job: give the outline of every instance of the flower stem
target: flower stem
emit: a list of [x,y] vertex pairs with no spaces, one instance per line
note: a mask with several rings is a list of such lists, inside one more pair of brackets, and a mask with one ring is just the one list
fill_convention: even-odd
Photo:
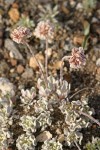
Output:
[[74,141],[75,144],[78,149],[78,150],[82,150],[81,149],[76,141]]
[[40,64],[35,55],[34,54],[34,53],[31,48],[29,44],[27,43],[25,43],[28,48],[30,51],[32,55],[37,63],[40,70],[40,72],[43,77],[45,85],[47,85],[45,78],[45,76],[42,69]]
[[100,122],[88,114],[85,113],[81,111],[78,112],[80,113],[78,114],[83,115],[87,117],[94,122],[100,126]]
[[85,90],[92,89],[94,88],[85,87],[87,88],[84,88],[76,92],[71,96],[68,98],[71,99],[76,95],[80,93]]
[[68,60],[70,57],[71,56],[67,56],[63,57],[61,61],[62,61],[60,71],[60,84],[62,84],[63,78],[63,63],[66,59],[67,62]]
[[48,73],[48,37],[46,40],[46,45],[45,58],[45,67],[46,75],[46,79],[47,81]]

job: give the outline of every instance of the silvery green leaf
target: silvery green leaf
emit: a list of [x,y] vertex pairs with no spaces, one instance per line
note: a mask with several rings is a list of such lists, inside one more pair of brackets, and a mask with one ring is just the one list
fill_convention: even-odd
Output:
[[57,142],[55,138],[53,138],[53,139],[45,141],[43,145],[42,144],[42,149],[40,150],[64,150],[62,149],[62,145],[58,140]]
[[32,116],[24,115],[19,119],[21,120],[19,124],[20,125],[22,126],[24,131],[29,132],[36,132],[36,118]]
[[37,120],[40,126],[41,127],[43,128],[41,129],[45,129],[46,127],[51,125],[52,121],[50,116],[50,112],[48,111],[44,111],[46,112],[42,112],[38,117]]
[[22,94],[20,98],[22,103],[23,104],[27,105],[26,104],[28,105],[31,104],[33,100],[36,96],[36,91],[34,87],[33,86],[30,90],[26,89],[27,90],[22,89],[21,91],[21,95]]
[[16,142],[16,146],[18,149],[19,150],[35,150],[36,143],[36,139],[35,139],[34,135],[23,134],[19,136]]
[[84,24],[84,35],[87,36],[90,32],[90,26],[89,22],[85,21]]

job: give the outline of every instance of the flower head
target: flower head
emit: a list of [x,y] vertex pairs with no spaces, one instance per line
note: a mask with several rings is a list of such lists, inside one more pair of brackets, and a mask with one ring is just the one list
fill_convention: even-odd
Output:
[[29,132],[36,132],[36,118],[34,116],[30,116],[26,115],[28,116],[24,115],[19,119],[21,120],[20,124],[23,128],[24,131]]
[[72,54],[69,60],[69,63],[71,68],[76,68],[74,69],[79,68],[84,65],[85,65],[86,59],[85,54],[84,56],[84,51],[82,47],[78,47],[80,48],[73,48],[72,50]]
[[43,21],[39,22],[34,32],[34,35],[38,38],[43,39],[41,40],[46,40],[47,37],[49,41],[51,39],[52,39],[54,35],[54,31],[53,27],[49,21],[47,20],[48,21]]
[[58,140],[57,142],[55,138],[54,138],[50,140],[46,140],[42,146],[42,150],[62,150],[62,145]]
[[14,41],[17,43],[24,43],[27,38],[30,37],[30,30],[28,28],[19,26],[20,27],[18,27],[15,29],[14,30],[11,34],[11,37],[13,40]]
[[23,134],[19,136],[16,142],[16,146],[18,149],[19,150],[35,150],[36,143],[36,139],[35,139],[34,135],[28,134],[30,135],[26,134]]

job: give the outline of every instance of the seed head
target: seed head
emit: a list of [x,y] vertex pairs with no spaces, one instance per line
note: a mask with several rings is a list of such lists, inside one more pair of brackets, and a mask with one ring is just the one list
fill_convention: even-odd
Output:
[[44,21],[39,22],[34,32],[34,35],[38,38],[43,39],[41,40],[46,40],[47,37],[49,39],[47,40],[53,39],[54,33],[54,29],[50,22],[47,20],[46,22]]
[[20,27],[18,27],[15,29],[14,30],[11,34],[11,37],[13,40],[14,41],[17,43],[22,43],[23,44],[26,40],[29,36],[30,38],[30,30],[28,28],[19,26]]
[[84,64],[85,66],[86,58],[84,54],[84,51],[82,47],[78,47],[80,48],[73,48],[72,51],[71,58],[70,56],[69,63],[71,68],[75,68],[76,69],[82,67]]

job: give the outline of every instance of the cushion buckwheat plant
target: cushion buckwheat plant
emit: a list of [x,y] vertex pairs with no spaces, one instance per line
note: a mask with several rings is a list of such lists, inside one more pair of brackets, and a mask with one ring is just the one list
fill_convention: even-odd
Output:
[[[69,97],[70,89],[71,85],[67,81],[63,79],[63,62],[68,60],[71,69],[78,69],[85,65],[86,61],[83,48],[81,47],[77,48],[73,48],[70,56],[64,56],[61,61],[62,61],[62,65],[60,71],[60,78],[56,77],[52,75],[49,76],[48,69],[48,56],[49,40],[53,39],[54,35],[54,29],[49,20],[39,22],[34,32],[34,36],[35,36],[41,40],[44,40],[46,44],[45,57],[45,64],[44,69],[38,60],[35,56],[34,53],[27,42],[27,38],[31,36],[28,28],[24,27],[19,27],[12,32],[11,36],[14,41],[18,43],[25,44],[30,51],[34,57],[39,67],[41,76],[37,82],[37,87],[32,87],[31,89],[21,90],[21,95],[20,97],[21,103],[20,105],[24,111],[19,120],[19,124],[22,128],[24,133],[20,134],[16,142],[16,146],[18,150],[34,150],[38,148],[42,150],[63,150],[63,146],[76,146],[79,150],[79,143],[81,146],[81,142],[83,138],[81,131],[82,128],[86,128],[90,124],[89,120],[92,120],[100,126],[100,122],[91,116],[93,114],[92,110],[88,105],[88,98],[82,98],[79,100],[71,101]],[[58,135],[56,131],[57,128],[61,130],[60,134],[63,135],[63,139],[61,140]],[[8,118],[11,110],[7,111],[7,107],[4,107],[4,112]],[[51,136],[43,134],[47,139],[41,136],[42,132],[46,133],[49,132]],[[5,136],[2,139],[2,146],[5,141]],[[39,145],[38,142],[42,142],[40,141],[45,142]],[[39,141],[38,137],[43,139]],[[2,126],[5,124],[2,122]],[[0,117],[2,118],[3,113]]]
[[13,114],[13,105],[12,98],[14,97],[15,93],[13,84],[7,79],[5,78],[0,78],[0,149],[3,150],[8,148],[9,147],[9,143],[10,144],[13,142],[12,137],[12,132],[10,132],[10,126],[12,125],[13,121],[12,112]]

